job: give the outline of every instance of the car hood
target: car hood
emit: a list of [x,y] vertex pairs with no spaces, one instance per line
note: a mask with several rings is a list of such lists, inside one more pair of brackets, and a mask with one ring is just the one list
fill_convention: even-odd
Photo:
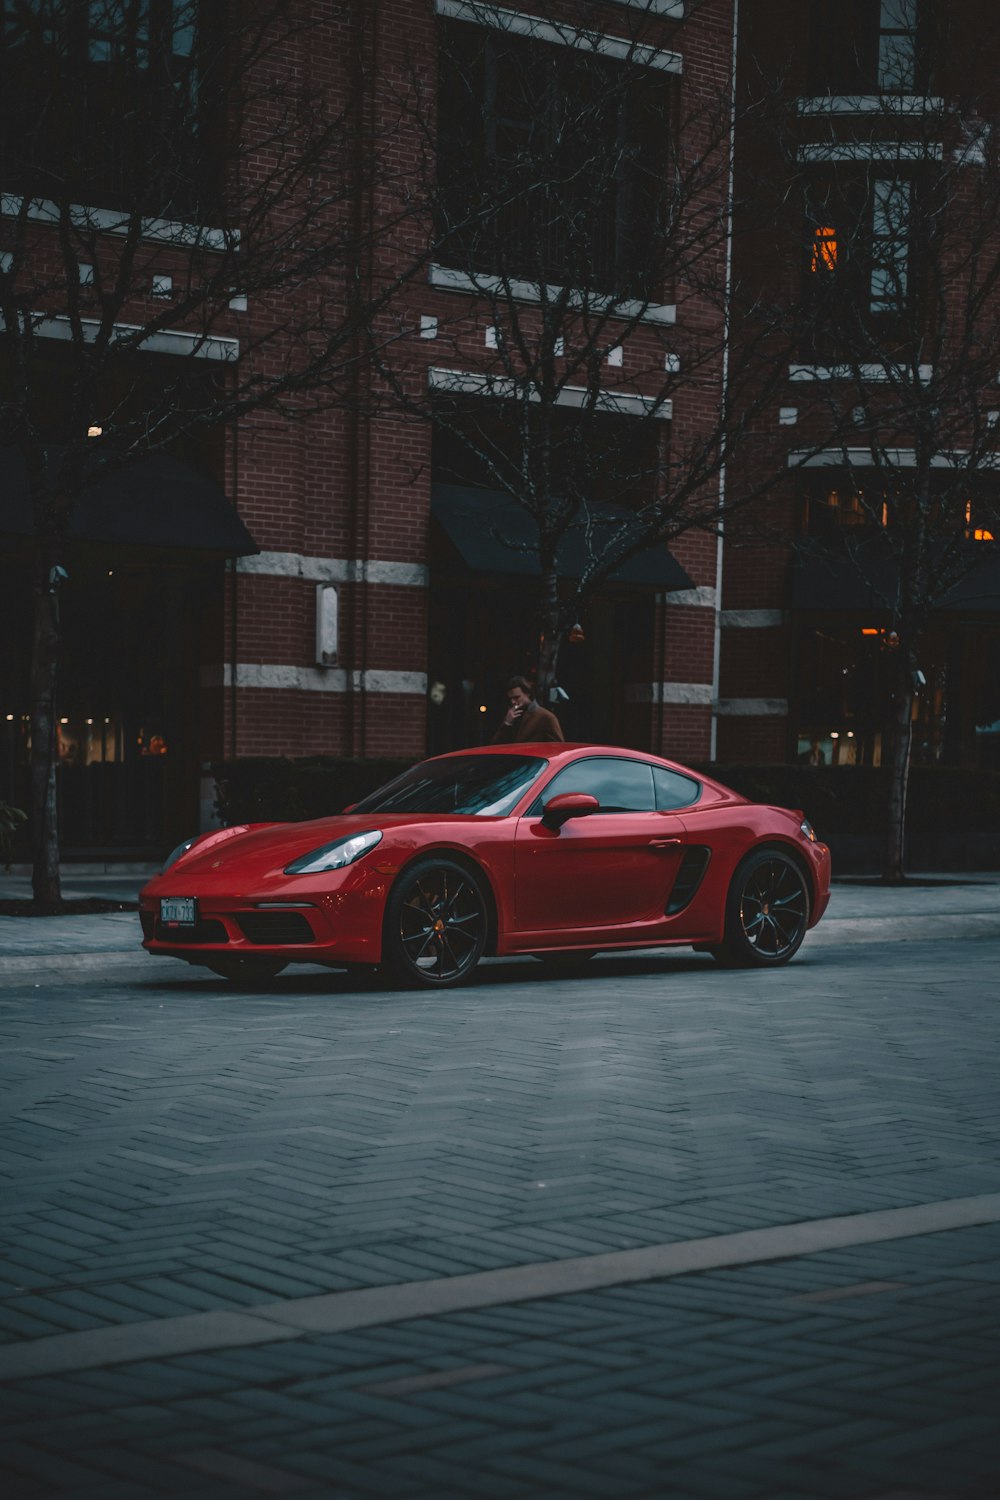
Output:
[[197,845],[166,872],[166,877],[175,885],[183,880],[209,874],[216,877],[230,869],[242,882],[248,877],[282,873],[291,862],[326,844],[361,833],[377,829],[385,833],[398,829],[412,835],[422,828],[488,820],[455,814],[343,814],[302,822],[250,826],[247,831],[217,843],[208,842],[202,853]]

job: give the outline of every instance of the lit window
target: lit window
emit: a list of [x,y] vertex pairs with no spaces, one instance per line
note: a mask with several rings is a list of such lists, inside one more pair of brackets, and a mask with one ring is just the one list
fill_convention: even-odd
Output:
[[835,227],[821,226],[814,229],[813,236],[810,269],[812,273],[833,271],[837,268],[838,248],[837,232]]

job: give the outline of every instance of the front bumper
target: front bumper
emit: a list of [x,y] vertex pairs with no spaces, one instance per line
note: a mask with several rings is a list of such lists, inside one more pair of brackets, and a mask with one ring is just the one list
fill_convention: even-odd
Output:
[[[275,957],[290,963],[377,963],[380,959],[382,902],[359,901],[356,890],[349,901],[343,891],[322,893],[296,901],[280,902],[273,898],[201,894],[188,888],[172,890],[157,888],[154,895],[149,889],[139,896],[144,949],[154,955],[182,958],[195,963],[222,957]],[[163,923],[159,918],[161,895],[194,896],[197,901],[197,920],[194,927]]]

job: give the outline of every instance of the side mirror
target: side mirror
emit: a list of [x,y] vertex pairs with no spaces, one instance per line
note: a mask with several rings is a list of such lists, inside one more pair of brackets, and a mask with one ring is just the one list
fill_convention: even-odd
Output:
[[558,829],[571,818],[589,815],[599,810],[600,804],[597,798],[592,795],[581,792],[567,792],[553,797],[544,805],[542,821],[547,828]]

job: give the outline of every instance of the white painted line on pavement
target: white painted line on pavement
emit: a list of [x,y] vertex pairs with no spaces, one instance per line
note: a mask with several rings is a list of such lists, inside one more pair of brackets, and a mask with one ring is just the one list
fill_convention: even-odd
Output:
[[66,1334],[0,1346],[0,1381],[14,1381],[37,1376],[272,1342],[311,1335],[337,1333],[486,1307],[512,1304],[721,1269],[1000,1222],[1000,1193],[774,1226],[769,1228],[439,1279],[334,1293],[253,1306],[237,1312],[222,1310]]

